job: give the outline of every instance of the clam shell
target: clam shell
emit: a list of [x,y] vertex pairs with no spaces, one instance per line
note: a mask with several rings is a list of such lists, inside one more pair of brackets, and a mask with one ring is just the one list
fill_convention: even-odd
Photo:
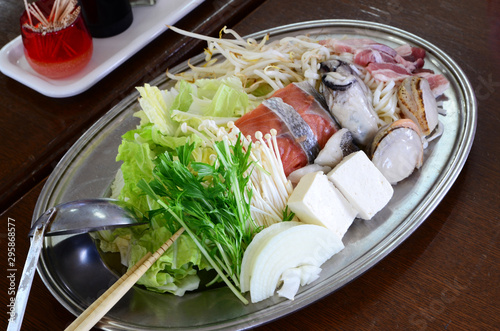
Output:
[[391,184],[395,184],[411,175],[415,169],[420,168],[423,162],[423,145],[420,131],[416,123],[408,119],[400,119],[380,129],[376,135],[370,149],[370,157],[375,166],[379,169]]

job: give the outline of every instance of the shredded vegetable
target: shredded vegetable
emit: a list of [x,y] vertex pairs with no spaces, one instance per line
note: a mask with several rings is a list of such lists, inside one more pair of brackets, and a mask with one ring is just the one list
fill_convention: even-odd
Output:
[[[225,28],[220,33],[233,35],[236,39],[213,38],[189,32],[170,26],[173,31],[198,39],[207,41],[208,46],[205,51],[207,64],[199,67],[191,65],[191,71],[179,75],[167,74],[171,79],[182,79],[193,81],[202,78],[208,78],[238,76],[242,81],[247,93],[251,93],[264,86],[270,85],[273,89],[268,95],[274,91],[287,85],[292,82],[307,80],[315,85],[320,78],[317,71],[319,64],[330,56],[330,52],[327,47],[321,45],[316,41],[306,36],[288,37],[266,44],[270,36],[266,36],[259,42],[250,38],[246,41],[233,30]],[[218,61],[215,55],[221,55],[225,61]]]
[[[320,78],[318,71],[320,62],[330,59],[336,58],[352,63],[353,55],[349,53],[334,54],[330,48],[307,36],[287,37],[268,43],[269,38],[268,34],[259,42],[250,38],[246,41],[233,30],[225,27],[220,31],[220,39],[201,35],[186,31],[170,26],[173,31],[187,36],[206,41],[208,45],[205,51],[206,64],[199,66],[190,65],[191,71],[177,75],[166,73],[171,79],[195,81],[200,78],[239,77],[245,87],[245,91],[249,94],[263,88],[272,87],[264,96],[269,97],[273,92],[293,82],[307,81],[314,86],[318,86]],[[396,95],[396,90],[394,82],[382,82],[374,79],[366,69],[360,66],[355,66],[356,71],[364,80],[373,93],[373,104],[377,113],[382,121],[389,123],[400,118]],[[231,35],[236,39],[222,39],[223,34]],[[219,61],[216,57],[218,55],[222,56],[224,61]]]

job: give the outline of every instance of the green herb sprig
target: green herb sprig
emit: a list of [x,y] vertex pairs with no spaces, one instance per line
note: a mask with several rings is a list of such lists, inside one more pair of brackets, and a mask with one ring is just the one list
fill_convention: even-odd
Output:
[[148,183],[142,179],[138,185],[143,191],[158,202],[186,231],[192,238],[206,259],[217,272],[220,277],[243,303],[248,303],[239,290],[239,278],[243,254],[256,232],[260,230],[254,223],[250,213],[252,192],[248,188],[249,174],[251,170],[250,154],[251,144],[245,151],[238,138],[233,146],[227,139],[212,144],[218,158],[213,165],[194,161],[192,155],[194,144],[186,144],[176,149],[177,159],[173,158],[168,152],[158,156],[153,174],[154,180]]

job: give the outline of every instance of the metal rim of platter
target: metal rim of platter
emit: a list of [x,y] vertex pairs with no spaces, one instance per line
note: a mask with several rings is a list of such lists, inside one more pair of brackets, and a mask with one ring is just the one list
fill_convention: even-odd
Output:
[[[200,330],[225,329],[241,329],[256,326],[293,312],[335,291],[368,270],[405,240],[433,211],[448,191],[463,168],[473,142],[477,119],[477,106],[473,90],[466,76],[456,63],[440,49],[423,39],[408,32],[383,24],[353,20],[320,20],[292,24],[262,31],[245,37],[258,38],[270,33],[271,39],[307,33],[317,36],[355,35],[369,37],[396,44],[408,43],[425,48],[429,56],[427,62],[450,80],[449,97],[445,104],[448,113],[445,117],[445,133],[426,153],[427,160],[424,169],[396,188],[393,206],[378,213],[373,223],[359,222],[344,238],[346,249],[325,263],[320,279],[301,289],[293,302],[274,297],[259,303],[243,307],[231,293],[222,288],[189,294],[181,298],[168,295],[155,294],[138,287],[124,297],[97,326],[107,330],[122,329],[128,330],[175,329],[197,326]],[[44,186],[34,210],[33,222],[48,208],[61,202],[88,197],[105,196],[119,166],[114,159],[122,134],[137,124],[131,114],[138,109],[137,98],[139,93],[133,93],[121,101],[90,128],[71,148],[58,164]],[[119,271],[109,269],[101,260],[99,254],[93,251],[95,245],[89,235],[47,238],[38,266],[38,271],[47,288],[64,307],[77,316],[117,279]],[[89,276],[77,275],[90,268],[101,274],[89,283]],[[163,86],[169,82],[163,74],[150,84]],[[183,63],[170,72],[180,72],[188,69],[187,63]],[[203,61],[203,53],[189,61],[195,64]],[[439,153],[433,153],[433,147],[439,148]],[[82,250],[87,254],[82,258]]]

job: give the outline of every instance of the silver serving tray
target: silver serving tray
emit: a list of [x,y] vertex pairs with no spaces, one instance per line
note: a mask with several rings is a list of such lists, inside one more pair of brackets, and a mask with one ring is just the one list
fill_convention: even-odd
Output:
[[[434,45],[412,34],[396,28],[376,23],[348,20],[323,20],[293,24],[260,32],[247,37],[260,38],[269,32],[271,39],[307,34],[318,38],[350,36],[368,37],[392,46],[407,43],[427,49],[426,67],[441,73],[451,81],[443,106],[448,114],[439,118],[444,125],[444,134],[426,149],[424,166],[410,177],[396,186],[394,196],[390,203],[370,221],[356,220],[344,238],[345,249],[325,263],[319,279],[308,286],[302,287],[293,302],[275,296],[257,304],[243,305],[226,287],[191,293],[181,297],[165,294],[157,294],[136,286],[114,307],[97,326],[107,330],[127,329],[136,330],[198,328],[202,330],[223,329],[244,329],[261,324],[293,312],[333,292],[365,272],[400,244],[429,216],[451,187],[464,165],[474,138],[477,116],[477,108],[473,90],[464,73],[451,58]],[[33,217],[33,222],[49,207],[65,201],[106,196],[119,165],[115,160],[122,133],[136,127],[138,120],[131,115],[139,108],[137,101],[138,94],[134,93],[123,100],[91,127],[64,156],[47,181],[37,202]],[[89,235],[47,237],[38,268],[38,272],[49,290],[61,304],[77,316],[118,278],[117,272],[105,265]],[[164,77],[159,77],[150,84],[166,86],[170,82]],[[170,71],[175,72],[187,70],[189,66],[185,63]],[[190,61],[196,63],[203,61],[203,54]]]

